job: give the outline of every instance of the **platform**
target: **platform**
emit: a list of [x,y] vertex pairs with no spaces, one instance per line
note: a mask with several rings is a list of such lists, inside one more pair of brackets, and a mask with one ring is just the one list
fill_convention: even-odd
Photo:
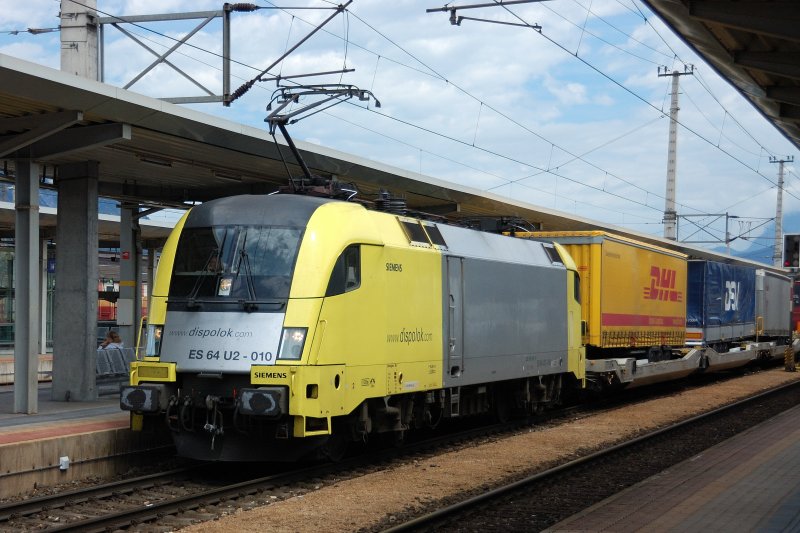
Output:
[[[9,385],[14,383],[14,357],[13,353],[0,353],[0,385]],[[46,381],[50,380],[52,375],[53,361],[52,353],[47,354],[40,354],[38,358],[38,364],[37,377],[38,381]]]
[[37,486],[57,484],[81,479],[91,476],[110,477],[146,460],[147,453],[162,453],[172,445],[163,436],[128,431],[129,414],[120,410],[118,394],[105,395],[92,402],[55,402],[50,397],[51,387],[49,383],[39,383],[38,414],[13,414],[14,393],[13,386],[0,385],[0,498],[28,492]]
[[625,490],[555,525],[546,531],[611,531],[618,533],[638,531],[657,532],[675,531],[779,532],[800,530],[800,405],[711,448],[700,454]]

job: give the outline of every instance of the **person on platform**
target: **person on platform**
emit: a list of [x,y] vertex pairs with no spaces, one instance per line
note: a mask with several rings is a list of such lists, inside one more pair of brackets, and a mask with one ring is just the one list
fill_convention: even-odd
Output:
[[104,340],[100,345],[99,349],[123,349],[123,342],[119,334],[113,330],[109,330]]

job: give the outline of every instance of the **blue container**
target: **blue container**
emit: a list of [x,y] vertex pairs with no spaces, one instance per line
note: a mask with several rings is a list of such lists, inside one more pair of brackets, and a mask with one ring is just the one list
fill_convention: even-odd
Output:
[[690,260],[688,264],[687,287],[687,345],[716,345],[755,336],[756,272],[755,267],[727,264],[713,261],[699,260]]

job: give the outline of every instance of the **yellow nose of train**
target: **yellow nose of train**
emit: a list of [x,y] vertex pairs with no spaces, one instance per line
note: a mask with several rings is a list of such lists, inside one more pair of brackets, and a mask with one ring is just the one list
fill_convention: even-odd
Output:
[[132,412],[133,425],[139,428],[155,418],[168,421],[180,454],[192,457],[233,460],[288,458],[340,438],[362,440],[379,433],[402,434],[413,427],[436,426],[442,419],[486,412],[521,398],[525,407],[534,410],[557,399],[566,380],[581,384],[584,377],[579,281],[575,264],[562,246],[529,239],[521,239],[369,209],[357,204],[304,196],[277,195],[223,198],[194,208],[181,220],[164,248],[153,292],[146,359],[133,365],[130,385],[122,392],[122,407]]

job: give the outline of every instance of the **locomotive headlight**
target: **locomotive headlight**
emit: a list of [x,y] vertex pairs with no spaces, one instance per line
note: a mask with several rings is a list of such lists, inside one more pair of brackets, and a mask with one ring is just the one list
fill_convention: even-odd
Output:
[[301,358],[307,333],[307,328],[283,328],[282,336],[277,358],[282,359],[298,360]]

